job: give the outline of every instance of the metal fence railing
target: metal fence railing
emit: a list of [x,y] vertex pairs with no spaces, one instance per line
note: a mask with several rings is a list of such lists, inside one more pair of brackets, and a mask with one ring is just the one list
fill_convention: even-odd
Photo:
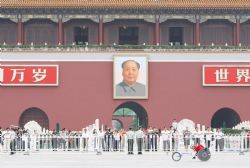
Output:
[[[0,144],[0,152],[8,152],[12,151],[19,152],[49,151],[109,151],[113,152],[118,151],[127,151],[128,149],[127,137],[121,138],[117,140],[111,136],[107,138],[107,137],[92,135],[86,138],[79,135],[71,135],[67,136],[55,135],[39,135],[33,136],[24,136],[12,138],[10,137],[2,138],[2,142]],[[225,152],[231,152],[250,151],[250,141],[249,136],[245,135],[226,135],[219,139],[213,139],[209,140],[202,138],[194,138],[191,136],[188,138],[184,138],[183,135],[174,136],[170,135],[169,138],[165,138],[157,135],[153,137],[145,136],[143,139],[143,151],[150,151],[148,152],[157,151],[191,151],[190,147],[194,145],[199,141],[199,143],[207,147],[212,151]],[[137,151],[137,140],[135,137],[133,141],[134,147],[134,151]]]

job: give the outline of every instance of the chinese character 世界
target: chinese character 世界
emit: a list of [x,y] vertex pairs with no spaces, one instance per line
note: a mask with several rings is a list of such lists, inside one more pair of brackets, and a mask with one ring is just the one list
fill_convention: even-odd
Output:
[[241,78],[244,78],[244,82],[248,82],[248,79],[250,79],[249,73],[249,69],[237,69],[237,75],[236,79],[237,77],[237,82],[239,82],[243,79]]
[[32,82],[39,82],[45,79],[46,77],[46,69],[43,69],[43,72],[41,68],[38,68],[36,72],[36,69],[34,69],[32,70],[33,74],[33,78],[34,78],[36,79]]
[[228,75],[229,73],[227,68],[220,68],[220,69],[215,71],[216,78],[216,82],[228,82]]
[[19,77],[18,81],[21,82],[25,81],[24,80],[24,73],[25,69],[12,69],[10,70],[14,72],[13,73],[12,76],[11,81],[14,81],[17,77],[18,75]]

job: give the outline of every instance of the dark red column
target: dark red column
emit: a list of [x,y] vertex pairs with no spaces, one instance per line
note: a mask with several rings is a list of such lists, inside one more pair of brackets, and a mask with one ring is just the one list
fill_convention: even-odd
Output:
[[23,37],[23,27],[22,18],[18,18],[18,22],[17,25],[18,23],[17,28],[17,43],[19,43],[23,44],[23,40],[24,42]]
[[98,36],[98,41],[99,45],[102,45],[104,43],[103,38],[103,19],[101,16],[99,19],[99,29],[98,33],[99,31]]
[[236,21],[236,35],[235,39],[236,37],[235,41],[235,45],[238,46],[240,42],[240,20],[237,16]]
[[64,38],[63,23],[62,18],[59,18],[58,21],[58,44],[61,43],[59,44],[64,44]]
[[158,45],[160,44],[160,29],[159,16],[156,16],[155,21],[155,43],[153,44]]
[[195,27],[194,38],[194,45],[196,45],[200,44],[200,21],[199,17],[196,17]]

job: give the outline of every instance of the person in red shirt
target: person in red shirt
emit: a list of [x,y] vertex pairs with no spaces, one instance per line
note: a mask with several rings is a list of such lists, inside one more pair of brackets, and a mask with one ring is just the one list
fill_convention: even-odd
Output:
[[192,146],[192,149],[196,152],[194,157],[192,158],[195,159],[197,155],[200,150],[204,149],[204,146],[200,144],[196,146]]

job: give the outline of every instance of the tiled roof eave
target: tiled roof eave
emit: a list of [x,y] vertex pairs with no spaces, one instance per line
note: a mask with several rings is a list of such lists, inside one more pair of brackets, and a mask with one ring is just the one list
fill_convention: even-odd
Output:
[[21,5],[17,6],[5,5],[6,6],[1,6],[2,9],[43,9],[47,8],[54,9],[82,9],[121,9],[143,9],[157,10],[162,9],[192,9],[203,10],[212,9],[223,10],[228,9],[228,10],[232,9],[241,10],[245,9],[246,10],[250,10],[250,5],[248,8],[247,6],[231,7],[218,6],[214,7],[209,6],[201,7],[189,7],[185,6],[175,7],[168,6],[170,7],[154,6],[147,7],[133,6],[134,7],[126,6],[122,7],[118,6],[102,6],[98,7],[86,6],[65,6],[61,5],[53,6],[35,6]]
[[183,9],[188,8],[188,9],[192,8],[197,8],[204,9],[202,8],[223,9],[231,9],[240,8],[238,9],[246,8],[250,8],[250,0],[1,0],[0,6],[3,8],[107,8],[111,9],[124,8],[143,8],[141,9],[150,8],[154,9],[165,8],[179,8]]

